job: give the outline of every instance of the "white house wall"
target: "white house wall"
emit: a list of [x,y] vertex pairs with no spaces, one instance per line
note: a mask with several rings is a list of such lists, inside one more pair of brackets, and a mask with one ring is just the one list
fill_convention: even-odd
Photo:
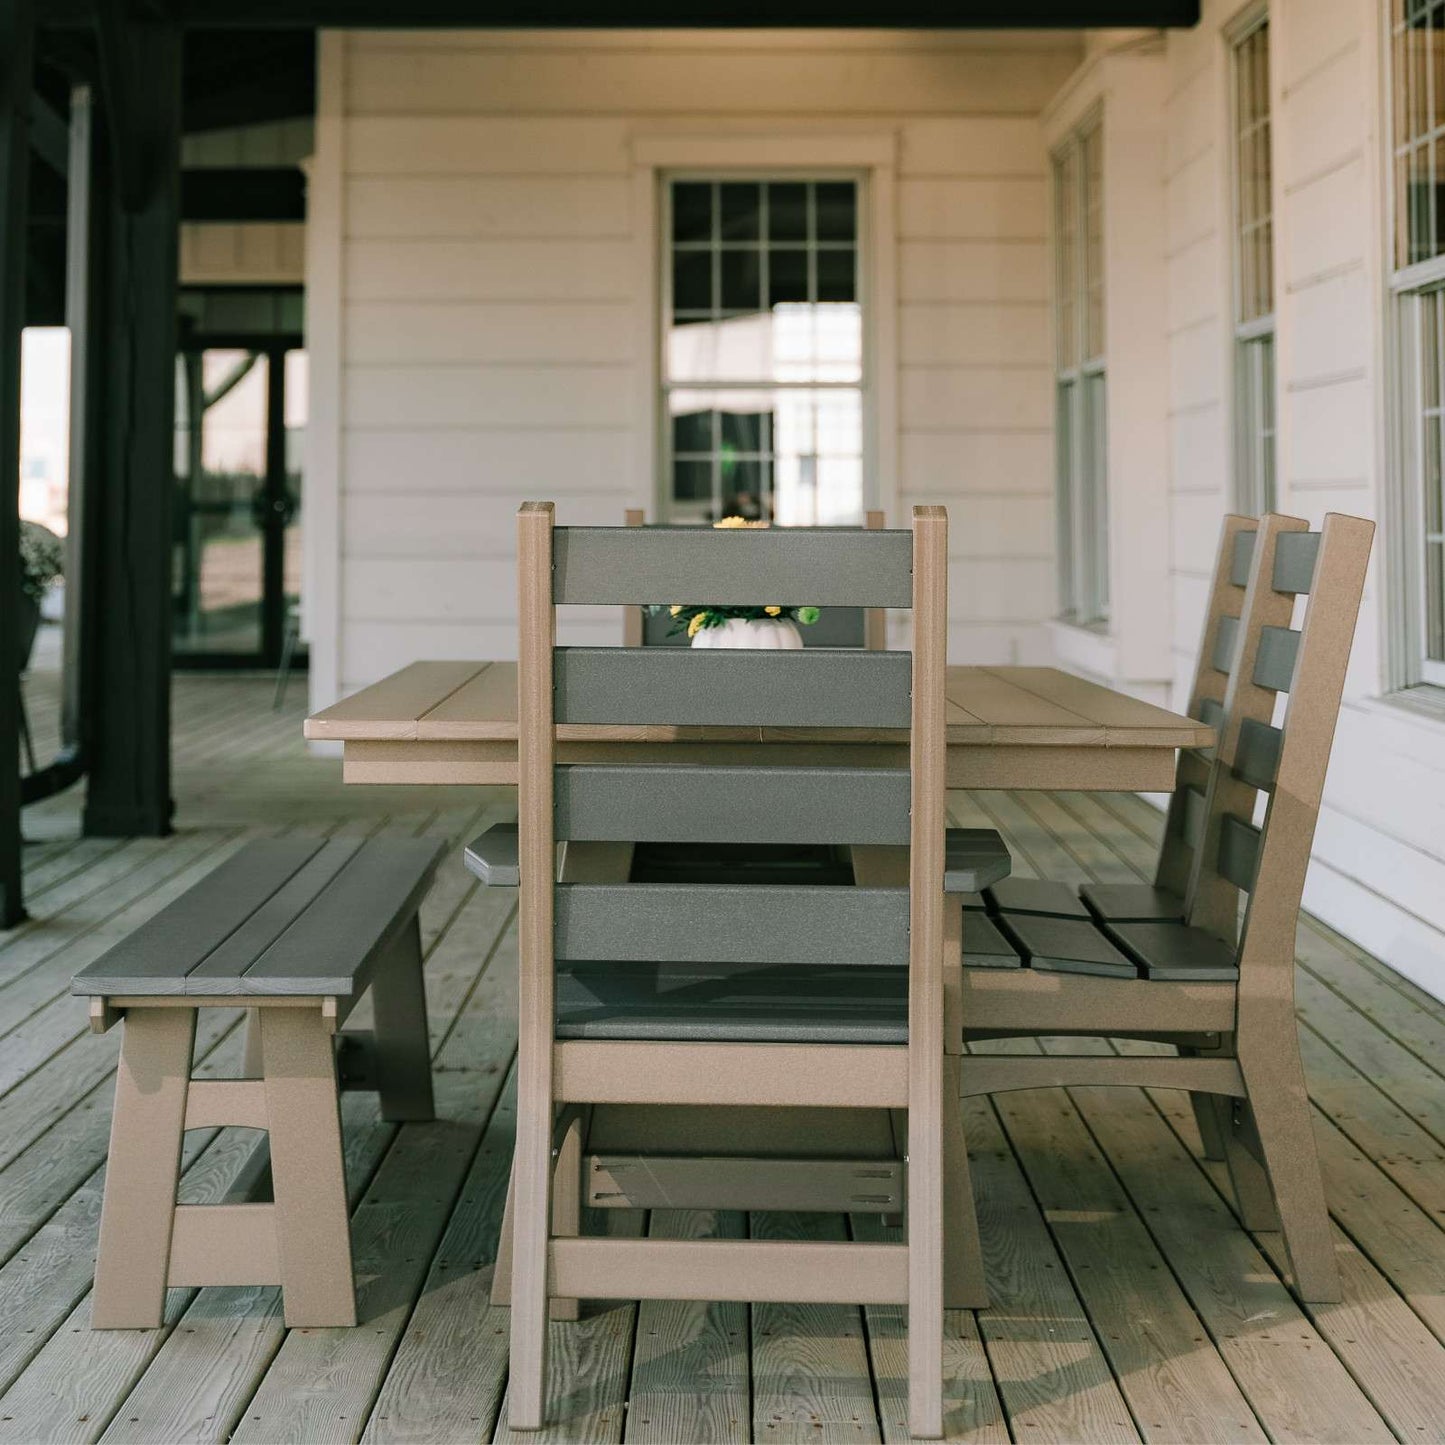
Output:
[[[951,513],[952,655],[977,662],[1045,661],[1044,621],[1054,612],[1046,159],[1038,114],[1081,55],[1077,37],[806,33],[533,34],[331,33],[322,37],[318,141],[311,183],[310,328],[320,373],[335,356],[335,396],[319,375],[310,441],[308,606],[316,705],[420,657],[510,656],[515,648],[514,509],[526,497],[555,498],[561,521],[617,523],[625,506],[654,506],[648,395],[655,266],[638,266],[640,248],[656,247],[637,206],[633,149],[639,135],[716,136],[721,158],[736,137],[887,136],[893,166],[892,254],[892,343],[875,360],[891,373],[897,429],[878,440],[880,498],[895,521],[914,503],[946,502]],[[569,620],[573,639],[618,637],[615,609]]]

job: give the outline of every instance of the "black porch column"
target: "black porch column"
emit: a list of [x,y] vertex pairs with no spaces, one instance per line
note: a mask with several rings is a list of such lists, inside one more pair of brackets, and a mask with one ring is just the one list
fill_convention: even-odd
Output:
[[173,453],[181,113],[181,32],[175,21],[126,19],[115,0],[100,0],[100,32],[108,163],[94,167],[92,205],[104,211],[91,233],[106,254],[91,271],[100,292],[92,299],[97,391],[87,402],[100,432],[89,510],[95,529],[86,544],[95,569],[88,605],[94,628],[90,665],[89,783],[84,821],[88,835],[163,835],[170,827],[170,674]]
[[21,332],[24,326],[30,102],[33,79],[34,14],[32,0],[0,0],[0,927],[12,926],[24,917],[21,875],[18,697],[19,647],[19,456]]

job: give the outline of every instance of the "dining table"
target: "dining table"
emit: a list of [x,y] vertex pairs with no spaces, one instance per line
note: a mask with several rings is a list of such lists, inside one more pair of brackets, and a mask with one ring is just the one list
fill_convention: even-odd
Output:
[[[1174,788],[1176,749],[1210,748],[1216,739],[1212,727],[1136,697],[1050,666],[949,666],[946,683],[947,782],[950,788],[1165,792]],[[514,661],[417,661],[306,718],[306,739],[342,744],[344,782],[354,784],[515,785],[517,778],[517,669]],[[558,730],[558,763],[645,762],[906,766],[907,730],[758,727],[686,727],[651,725],[561,726]]]

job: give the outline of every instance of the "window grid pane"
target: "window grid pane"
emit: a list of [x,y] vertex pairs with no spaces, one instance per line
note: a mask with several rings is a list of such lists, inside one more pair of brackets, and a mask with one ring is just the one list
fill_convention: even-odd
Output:
[[1392,0],[1393,144],[1395,164],[1396,264],[1403,267],[1432,259],[1445,250],[1445,228],[1442,224],[1442,186],[1445,182],[1445,0]]
[[1273,268],[1271,128],[1269,85],[1269,30],[1266,22],[1253,30],[1233,49],[1236,105],[1235,181],[1237,321],[1250,323],[1273,312]]

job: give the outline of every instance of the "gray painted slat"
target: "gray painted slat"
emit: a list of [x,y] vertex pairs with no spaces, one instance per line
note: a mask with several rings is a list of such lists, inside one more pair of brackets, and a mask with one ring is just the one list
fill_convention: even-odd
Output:
[[558,767],[555,779],[556,836],[562,840],[725,843],[833,843],[905,846],[909,840],[910,775],[907,769],[753,767],[627,767],[578,765]]
[[1222,729],[1225,716],[1225,709],[1219,700],[1211,698],[1206,698],[1201,700],[1199,708],[1199,720],[1218,731]]
[[1211,659],[1213,667],[1217,671],[1228,674],[1233,667],[1238,636],[1239,622],[1237,618],[1225,615],[1220,617],[1217,624],[1215,639]]
[[689,601],[742,606],[763,604],[910,608],[912,602],[912,532],[847,528],[716,529],[693,527],[558,528],[554,533],[554,598],[558,604],[669,604]]
[[1311,590],[1318,554],[1321,534],[1317,532],[1283,533],[1277,540],[1272,583],[1275,590],[1288,593],[1307,593]]
[[1023,961],[1018,950],[1004,935],[990,917],[970,912],[965,917],[963,927],[963,963],[966,968],[1020,968]]
[[1256,530],[1238,531],[1234,537],[1231,558],[1230,579],[1234,586],[1243,587],[1247,585],[1252,564],[1257,535]]
[[1202,841],[1207,820],[1205,795],[1199,787],[1194,785],[1186,785],[1183,798],[1181,835],[1187,846],[1194,850],[1198,849]]
[[984,888],[998,883],[1007,878],[1012,866],[1011,857],[999,833],[990,828],[950,828],[946,831],[944,886],[945,893],[975,896]]
[[464,862],[467,869],[489,886],[520,886],[518,827],[516,822],[495,824],[465,848]]
[[1234,772],[1239,779],[1261,789],[1272,789],[1276,778],[1283,739],[1282,730],[1252,717],[1242,722],[1235,755]]
[[165,994],[181,992],[180,981],[305,866],[322,845],[319,839],[279,839],[251,841],[197,884],[72,978],[73,994]]
[[363,840],[336,839],[328,842],[273,896],[190,973],[186,981],[186,993],[191,996],[208,993],[229,994],[234,990],[235,982],[315,900],[360,849]]
[[563,960],[627,960],[660,962],[825,964],[843,966],[907,966],[909,891],[850,887],[642,884],[557,886],[554,932],[555,956]]
[[1184,900],[1176,893],[1148,884],[1089,884],[1080,889],[1080,896],[1097,918],[1111,923],[1138,922],[1178,922],[1183,920],[1185,912]]
[[554,654],[555,718],[558,724],[908,728],[910,721],[911,656],[903,652],[702,650],[606,648],[558,648]]
[[989,888],[986,894],[992,906],[999,911],[1077,918],[1087,920],[1090,916],[1073,886],[1057,881],[1020,878],[1009,878]]
[[1142,967],[1147,977],[1154,980],[1184,982],[1236,981],[1239,977],[1235,953],[1220,940],[1205,932],[1176,921],[1117,924],[1107,927],[1107,931]]
[[1138,976],[1138,969],[1091,921],[1035,915],[1007,914],[1001,919],[1003,928],[1027,952],[1029,965],[1034,971],[1076,973],[1133,978]]
[[369,840],[318,899],[234,984],[237,995],[316,995],[351,997],[366,989],[374,962],[418,908],[448,845],[438,839],[384,839]]
[[1260,643],[1252,679],[1256,684],[1277,691],[1288,692],[1292,686],[1301,633],[1289,628],[1265,627],[1261,630]]
[[1226,816],[1221,823],[1218,869],[1220,875],[1240,889],[1247,891],[1252,889],[1257,868],[1259,847],[1261,838],[1260,830],[1252,824],[1232,816]]

